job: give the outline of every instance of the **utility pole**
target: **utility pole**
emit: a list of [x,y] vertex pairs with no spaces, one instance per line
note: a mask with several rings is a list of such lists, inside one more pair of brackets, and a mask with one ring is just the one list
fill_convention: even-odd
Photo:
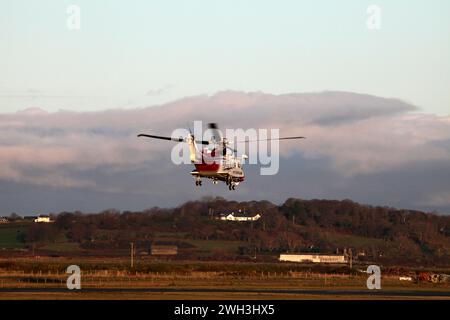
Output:
[[349,249],[349,265],[350,269],[352,269],[353,263],[353,256],[352,249]]
[[131,268],[135,267],[134,266],[134,242],[130,242],[131,248],[130,256]]

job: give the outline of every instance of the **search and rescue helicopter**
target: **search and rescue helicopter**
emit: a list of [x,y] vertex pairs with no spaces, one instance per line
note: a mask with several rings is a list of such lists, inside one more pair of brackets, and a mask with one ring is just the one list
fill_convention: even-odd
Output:
[[[195,166],[195,170],[191,171],[191,174],[195,179],[196,186],[202,186],[202,178],[212,179],[214,185],[220,181],[224,181],[230,190],[234,190],[240,183],[244,181],[245,175],[242,166],[242,161],[248,158],[244,153],[241,157],[237,157],[237,150],[229,147],[230,143],[226,137],[222,137],[221,132],[215,123],[209,123],[208,126],[212,133],[212,137],[210,141],[202,140],[196,140],[190,129],[187,136],[178,138],[145,134],[139,134],[138,137],[143,137],[173,141],[180,142],[186,142],[189,147],[189,152],[190,160]],[[274,139],[251,140],[239,141],[237,142],[249,142],[277,140],[282,140],[305,139],[305,137],[297,136],[295,137],[286,137]],[[208,146],[214,146],[211,148],[206,147],[201,150],[198,149],[198,144]],[[226,150],[232,150],[231,154]]]

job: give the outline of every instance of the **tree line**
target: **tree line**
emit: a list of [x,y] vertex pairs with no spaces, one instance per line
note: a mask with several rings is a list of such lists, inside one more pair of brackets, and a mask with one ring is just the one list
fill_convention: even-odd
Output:
[[[450,216],[441,215],[412,210],[403,210],[387,207],[363,205],[349,200],[309,200],[290,198],[280,205],[265,201],[236,202],[217,197],[187,202],[175,208],[162,208],[156,207],[141,211],[120,211],[112,209],[98,213],[62,212],[54,216],[55,222],[51,224],[32,224],[22,240],[27,243],[38,243],[44,241],[54,241],[63,234],[69,241],[78,243],[84,249],[127,248],[131,240],[144,247],[161,240],[160,234],[172,234],[172,242],[180,247],[190,247],[186,240],[209,240],[240,241],[244,244],[240,251],[253,251],[261,253],[300,252],[314,252],[329,253],[342,252],[343,248],[351,249],[355,256],[361,259],[386,260],[397,262],[448,264],[450,260]],[[262,214],[258,221],[241,223],[215,220],[218,215],[240,210],[248,215]]]

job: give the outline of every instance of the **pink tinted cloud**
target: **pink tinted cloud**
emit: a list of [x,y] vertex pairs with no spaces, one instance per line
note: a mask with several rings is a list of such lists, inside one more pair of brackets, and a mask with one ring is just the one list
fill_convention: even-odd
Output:
[[218,122],[223,128],[280,128],[280,136],[303,135],[308,138],[300,142],[286,142],[281,145],[281,156],[288,157],[294,152],[300,152],[308,159],[329,158],[335,170],[345,175],[368,174],[403,166],[408,163],[446,160],[450,160],[450,149],[445,147],[445,141],[450,141],[450,118],[417,113],[415,107],[399,100],[342,92],[332,92],[278,95],[226,91],[210,96],[196,96],[149,108],[82,113],[64,111],[54,113],[36,112],[19,112],[15,114],[0,114],[0,180],[64,187],[85,187],[100,188],[94,180],[86,177],[86,171],[101,169],[113,172],[125,172],[154,163],[156,168],[162,157],[170,153],[171,145],[165,142],[137,139],[136,135],[141,132],[170,135],[173,129],[183,127],[195,120],[207,122]]

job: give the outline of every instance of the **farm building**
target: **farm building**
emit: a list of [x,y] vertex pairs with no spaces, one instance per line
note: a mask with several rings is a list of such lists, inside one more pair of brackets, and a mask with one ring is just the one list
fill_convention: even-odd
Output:
[[343,264],[347,263],[346,255],[336,255],[328,254],[330,255],[320,254],[280,254],[279,261],[295,262],[306,263],[318,263]]
[[257,214],[253,216],[247,216],[238,214],[237,216],[233,211],[232,213],[231,213],[227,215],[223,215],[217,218],[218,220],[227,221],[236,221],[241,222],[256,221],[261,218],[261,214]]
[[49,223],[53,222],[50,217],[51,216],[45,215],[40,215],[34,219],[34,222],[39,223]]
[[178,251],[178,247],[177,246],[169,245],[152,245],[151,248],[151,255],[177,255]]

